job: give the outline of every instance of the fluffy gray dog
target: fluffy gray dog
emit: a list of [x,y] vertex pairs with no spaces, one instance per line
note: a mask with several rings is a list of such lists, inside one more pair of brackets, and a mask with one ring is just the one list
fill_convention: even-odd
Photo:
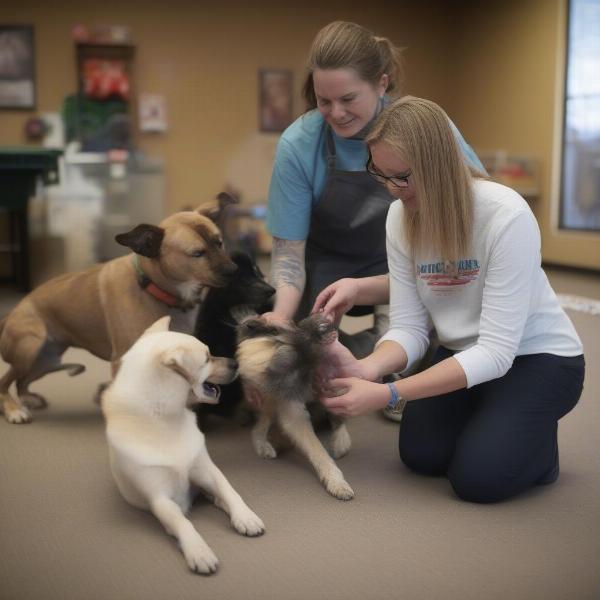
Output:
[[[278,455],[272,443],[276,427],[308,458],[328,492],[339,499],[348,500],[353,498],[354,493],[340,470],[324,448],[316,435],[306,406],[318,400],[318,370],[323,358],[323,346],[336,340],[337,333],[330,321],[320,315],[312,315],[290,328],[267,322],[256,315],[244,316],[238,312],[238,348],[236,355],[239,366],[239,373],[245,388],[256,391],[262,398],[257,421],[252,432],[253,446],[258,455],[264,458],[274,458]],[[329,418],[332,426],[331,441],[332,453],[335,458],[339,458],[348,452],[351,446],[350,436],[342,419],[330,414]]]

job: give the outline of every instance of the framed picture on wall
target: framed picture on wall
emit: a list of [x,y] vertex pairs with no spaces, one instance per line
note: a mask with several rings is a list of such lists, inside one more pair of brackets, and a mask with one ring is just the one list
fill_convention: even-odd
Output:
[[30,110],[35,108],[35,60],[34,31],[32,26],[24,25],[0,25],[0,109],[21,109]]
[[293,120],[292,108],[293,94],[293,80],[292,71],[287,69],[272,69],[264,68],[259,70],[259,130],[266,132],[282,132]]

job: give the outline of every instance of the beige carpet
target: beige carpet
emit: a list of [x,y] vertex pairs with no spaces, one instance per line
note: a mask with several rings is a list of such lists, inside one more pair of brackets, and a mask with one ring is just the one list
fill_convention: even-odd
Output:
[[[400,464],[397,454],[397,426],[377,415],[354,419],[349,424],[354,449],[339,463],[357,496],[348,504],[334,499],[323,490],[307,463],[292,452],[274,461],[260,460],[251,449],[249,431],[216,421],[207,433],[209,452],[246,501],[264,520],[268,531],[261,539],[242,538],[231,528],[225,514],[203,500],[193,507],[190,518],[222,561],[218,575],[207,578],[190,574],[175,544],[152,516],[129,507],[119,496],[110,475],[101,414],[91,400],[97,383],[108,377],[108,366],[81,351],[70,350],[66,360],[85,362],[89,371],[73,379],[64,374],[52,374],[33,386],[52,402],[47,410],[36,413],[33,425],[13,426],[0,418],[0,599],[5,600],[149,600],[326,599],[510,600],[596,599],[600,597],[600,405],[600,317],[570,311],[585,345],[588,368],[585,390],[579,406],[560,423],[561,476],[556,484],[538,489],[504,504],[480,506],[456,500],[446,480],[414,476]],[[551,276],[557,291],[600,298],[599,278],[558,274]]]

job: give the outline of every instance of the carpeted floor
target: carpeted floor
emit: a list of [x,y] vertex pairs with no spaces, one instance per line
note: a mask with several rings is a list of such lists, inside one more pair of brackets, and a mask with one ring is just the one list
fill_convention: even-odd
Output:
[[[343,503],[325,493],[308,464],[292,451],[273,462],[259,459],[252,452],[249,430],[215,420],[206,435],[211,456],[248,503],[264,520],[268,531],[261,539],[242,538],[231,528],[225,515],[207,502],[199,501],[190,512],[192,521],[222,561],[218,574],[208,578],[190,574],[175,544],[152,516],[130,507],[120,497],[110,475],[101,412],[91,401],[97,384],[108,378],[108,366],[79,350],[69,350],[66,360],[86,363],[88,372],[72,379],[63,373],[48,376],[32,387],[48,396],[51,406],[36,414],[32,425],[14,426],[0,418],[0,599],[5,600],[109,600],[259,599],[263,600],[338,599],[476,600],[595,599],[600,597],[600,455],[598,444],[600,425],[600,316],[569,311],[585,345],[588,369],[584,394],[578,406],[560,422],[561,476],[556,484],[536,489],[509,502],[496,505],[473,505],[456,500],[446,480],[415,476],[400,464],[397,454],[397,426],[375,414],[350,421],[353,449],[339,464],[356,493],[354,501]],[[600,277],[549,271],[556,291],[600,299]]]

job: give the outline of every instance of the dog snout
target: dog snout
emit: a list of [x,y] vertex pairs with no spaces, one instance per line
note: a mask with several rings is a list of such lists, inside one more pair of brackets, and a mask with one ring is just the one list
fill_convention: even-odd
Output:
[[222,357],[214,357],[211,359],[212,365],[211,374],[209,379],[212,383],[223,384],[231,383],[238,375],[238,365],[235,359]]
[[222,287],[227,286],[234,278],[238,270],[237,265],[227,257],[223,257],[225,258],[213,264],[213,274],[216,287]]
[[265,301],[273,295],[274,295],[276,291],[275,288],[265,281],[260,280],[256,282],[257,296],[264,296]]
[[232,381],[235,377],[236,379],[239,373],[239,366],[238,362],[234,359],[227,359],[227,369],[231,372],[233,373],[232,377]]

